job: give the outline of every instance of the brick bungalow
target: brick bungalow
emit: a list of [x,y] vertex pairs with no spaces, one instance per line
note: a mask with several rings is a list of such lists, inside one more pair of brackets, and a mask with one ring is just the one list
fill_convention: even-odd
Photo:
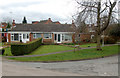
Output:
[[75,34],[74,29],[75,26],[74,23],[70,24],[58,24],[54,23],[46,24],[40,23],[37,23],[33,24],[20,24],[16,25],[16,27],[12,29],[12,30],[8,32],[7,38],[7,42],[19,42],[21,41],[25,43],[33,40],[38,38],[42,38],[43,39],[43,43],[74,43],[75,39],[75,35],[73,34]]

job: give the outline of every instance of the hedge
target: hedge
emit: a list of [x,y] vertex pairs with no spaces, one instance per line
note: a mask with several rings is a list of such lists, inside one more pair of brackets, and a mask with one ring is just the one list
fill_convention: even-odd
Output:
[[13,43],[15,44],[11,44],[11,53],[15,56],[23,55],[31,53],[33,51],[39,47],[42,43],[42,39],[40,38],[41,39],[37,39],[33,41],[28,43],[23,43],[17,44]]

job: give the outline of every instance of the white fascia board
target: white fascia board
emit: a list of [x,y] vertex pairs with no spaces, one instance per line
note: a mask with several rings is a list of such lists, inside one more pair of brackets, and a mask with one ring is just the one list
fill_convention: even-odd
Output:
[[59,34],[66,33],[76,33],[74,32],[52,32],[55,33],[61,33]]
[[21,32],[17,31],[12,32],[14,31],[12,31],[7,32],[10,33],[32,33],[30,32],[25,32],[19,31]]
[[19,31],[21,32],[17,31],[13,31],[15,32],[11,31],[7,32],[10,33],[62,33],[60,34],[65,33],[76,33],[74,32],[25,32],[23,31],[24,32]]
[[7,32],[0,32],[1,33],[9,33]]

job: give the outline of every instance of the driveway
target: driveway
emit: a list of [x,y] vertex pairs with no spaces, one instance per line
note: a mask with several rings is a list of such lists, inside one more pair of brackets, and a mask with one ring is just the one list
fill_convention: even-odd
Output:
[[3,67],[3,72],[2,72],[4,76],[118,76],[118,56],[111,56],[113,57],[109,57],[97,59],[91,60],[77,61],[65,62],[49,63],[33,62],[17,62],[6,60],[3,59],[3,64],[2,69]]

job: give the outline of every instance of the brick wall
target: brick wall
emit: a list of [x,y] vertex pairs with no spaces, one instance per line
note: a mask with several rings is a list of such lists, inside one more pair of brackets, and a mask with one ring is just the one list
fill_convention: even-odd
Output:
[[72,43],[75,43],[75,34],[73,34],[72,37]]
[[11,35],[12,34],[8,33],[8,42],[11,42]]
[[2,33],[0,33],[0,42],[2,42]]
[[91,35],[89,34],[80,34],[80,41],[82,41],[86,39],[90,40],[91,39]]

